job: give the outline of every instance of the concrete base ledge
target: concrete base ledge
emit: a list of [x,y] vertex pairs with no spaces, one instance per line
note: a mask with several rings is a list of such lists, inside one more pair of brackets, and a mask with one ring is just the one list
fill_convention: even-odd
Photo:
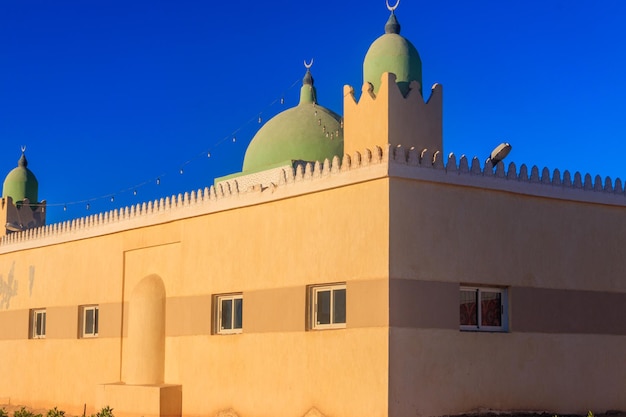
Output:
[[162,385],[131,385],[120,382],[118,383],[102,384],[97,386],[96,401],[96,409],[99,410],[107,406],[113,409],[114,415],[118,417],[181,417],[182,411],[182,385],[160,384]]

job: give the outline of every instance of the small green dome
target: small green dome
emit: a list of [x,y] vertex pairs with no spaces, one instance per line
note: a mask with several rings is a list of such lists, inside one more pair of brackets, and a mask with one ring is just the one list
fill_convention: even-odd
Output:
[[420,93],[421,95],[422,73],[422,64],[421,59],[417,50],[410,41],[400,35],[400,25],[397,20],[393,10],[385,26],[385,33],[373,42],[366,54],[363,65],[363,72],[364,82],[370,82],[374,87],[374,93],[377,93],[381,82],[381,77],[384,72],[394,73],[396,76],[396,81],[403,95],[407,94],[409,90],[409,85],[411,81],[417,81],[420,85]]
[[255,172],[275,166],[280,163],[297,160],[310,161],[323,161],[327,158],[331,159],[335,156],[343,157],[343,132],[339,115],[317,104],[315,89],[310,71],[307,69],[301,90],[299,105],[284,111],[269,120],[256,134],[249,145],[244,158],[243,172]]
[[11,171],[7,175],[3,184],[2,198],[11,197],[14,203],[20,203],[27,197],[31,204],[38,203],[38,182],[32,171],[27,168],[28,163],[23,152],[18,162],[18,166]]

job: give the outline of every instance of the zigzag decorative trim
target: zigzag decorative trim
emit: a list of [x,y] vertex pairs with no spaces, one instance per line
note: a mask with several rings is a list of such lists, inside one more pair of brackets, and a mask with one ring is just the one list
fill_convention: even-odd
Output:
[[614,183],[608,175],[604,180],[598,174],[594,178],[588,173],[583,176],[580,172],[575,172],[573,178],[570,172],[566,170],[562,175],[559,169],[553,169],[552,174],[546,166],[542,169],[540,175],[538,166],[532,166],[529,176],[527,165],[522,164],[518,171],[515,162],[510,162],[505,173],[504,164],[500,163],[494,168],[490,161],[486,161],[482,167],[478,157],[473,157],[470,164],[466,156],[462,155],[458,163],[454,153],[450,153],[444,165],[444,158],[440,152],[432,153],[426,149],[419,151],[413,148],[407,150],[400,145],[391,150],[392,156],[390,162],[415,166],[444,170],[448,173],[467,174],[474,176],[493,177],[514,181],[534,183],[553,186],[624,195],[625,191],[622,180],[618,178]]
[[[427,150],[407,149],[400,145],[396,147],[389,145],[383,149],[377,147],[373,150],[365,149],[363,153],[355,152],[353,156],[345,155],[341,161],[336,156],[330,161],[302,164],[293,169],[284,170],[278,184],[272,184],[271,192],[278,188],[342,175],[347,172],[375,165],[386,164],[405,167],[418,170],[427,169],[433,174],[440,173],[448,178],[452,174],[466,178],[471,183],[473,178],[491,178],[504,181],[495,188],[508,190],[507,184],[520,183],[536,184],[537,187],[548,185],[555,187],[600,193],[604,195],[616,195],[625,197],[624,183],[619,179],[612,181],[610,177],[603,179],[598,174],[594,178],[589,174],[581,175],[578,171],[573,176],[567,170],[562,173],[557,168],[551,172],[548,168],[543,168],[540,175],[538,167],[532,166],[529,175],[527,166],[523,164],[518,169],[512,161],[505,172],[504,165],[500,163],[494,168],[489,161],[482,165],[477,157],[472,158],[471,163],[463,154],[458,161],[453,153],[449,154],[445,163],[441,153]],[[253,186],[246,190],[239,190],[236,183],[221,182],[217,187],[213,186],[160,199],[54,224],[9,234],[0,239],[0,247],[50,237],[70,236],[82,231],[142,218],[183,210],[188,208],[215,204],[220,201],[243,195],[263,194],[267,189],[260,186]],[[434,175],[434,181],[443,180],[442,176]],[[626,199],[618,204],[626,206]]]

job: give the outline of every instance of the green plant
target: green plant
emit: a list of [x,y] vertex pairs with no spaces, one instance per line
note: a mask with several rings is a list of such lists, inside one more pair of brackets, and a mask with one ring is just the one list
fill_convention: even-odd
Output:
[[103,408],[96,414],[96,417],[114,417],[113,410],[113,409],[108,406],[107,406]]
[[1,408],[0,411],[0,417],[9,417],[9,415],[5,408]]
[[13,416],[14,417],[32,417],[32,413],[29,411],[24,407],[23,407],[19,410],[14,411]]
[[46,415],[46,417],[65,417],[65,412],[61,410],[58,410],[57,407],[53,407],[55,408],[49,410]]
[[13,417],[42,417],[42,414],[34,414],[32,411],[28,410],[24,407],[20,408],[22,409],[16,411],[13,413]]

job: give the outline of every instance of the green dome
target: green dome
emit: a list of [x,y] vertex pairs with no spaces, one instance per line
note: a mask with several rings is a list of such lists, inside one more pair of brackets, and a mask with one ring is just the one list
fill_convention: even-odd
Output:
[[11,197],[14,203],[21,203],[26,197],[33,204],[38,202],[38,182],[32,171],[27,168],[28,163],[23,152],[18,162],[18,167],[14,168],[6,177],[3,186],[2,198]]
[[407,94],[409,90],[409,85],[411,81],[417,81],[420,85],[420,93],[421,95],[422,73],[422,66],[421,59],[417,50],[412,43],[400,35],[400,25],[397,20],[393,11],[385,27],[385,34],[374,41],[368,50],[363,63],[363,72],[364,82],[370,82],[374,87],[374,92],[377,93],[381,82],[381,77],[384,72],[394,73],[396,76],[396,81],[403,95]]
[[339,115],[317,104],[315,87],[309,70],[307,70],[301,90],[299,105],[284,111],[269,120],[256,134],[249,145],[244,158],[243,172],[257,172],[287,161],[301,160],[308,161],[323,161],[327,158],[331,159],[335,156],[343,157],[343,132]]

